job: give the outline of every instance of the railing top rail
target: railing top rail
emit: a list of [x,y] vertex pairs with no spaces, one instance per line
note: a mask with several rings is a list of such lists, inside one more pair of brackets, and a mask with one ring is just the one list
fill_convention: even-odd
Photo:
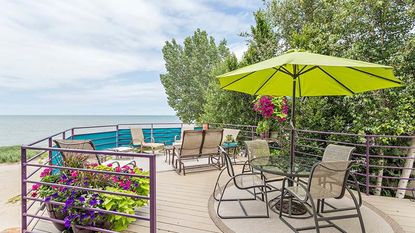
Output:
[[[369,137],[373,137],[382,138],[382,137],[387,138],[415,138],[415,135],[386,135],[368,134],[362,134],[346,133],[342,132],[324,131],[311,130],[301,129],[296,129],[297,132],[311,133],[324,134],[338,135],[347,136]],[[286,129],[284,130],[289,130],[287,129]]]
[[67,129],[63,131],[61,131],[59,132],[44,138],[29,144],[25,145],[22,146],[32,146],[47,140],[50,138],[55,137],[59,135],[67,132],[71,130],[72,129]]

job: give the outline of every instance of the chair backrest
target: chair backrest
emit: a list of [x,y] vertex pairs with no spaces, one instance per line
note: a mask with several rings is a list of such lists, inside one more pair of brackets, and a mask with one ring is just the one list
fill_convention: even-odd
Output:
[[[73,140],[64,139],[60,140],[54,140],[55,143],[58,148],[70,149],[91,150],[95,150],[95,146],[91,140]],[[64,151],[60,152],[65,162],[66,157],[67,158],[73,157],[77,157],[81,159],[86,159],[86,160],[91,162],[91,161],[100,163],[100,161],[97,154],[84,154],[76,152],[62,152]]]
[[236,141],[240,131],[241,130],[235,129],[224,128],[223,131],[223,136],[221,144],[223,144],[225,141],[227,136],[230,135],[232,136],[233,140],[235,140]]
[[131,136],[132,140],[132,144],[135,145],[141,145],[144,141],[144,136],[142,128],[135,127],[137,128],[130,128]]
[[200,154],[201,147],[203,142],[203,131],[199,130],[188,130],[184,131],[181,145],[180,152],[181,157],[190,157],[199,156]]
[[181,131],[180,140],[183,140],[184,131],[190,130],[194,130],[195,126],[194,124],[182,124]]
[[223,157],[225,161],[225,165],[227,170],[227,172],[230,177],[234,177],[235,175],[234,169],[233,166],[232,161],[228,154],[223,148],[224,147],[219,146],[219,150]]
[[219,153],[219,147],[221,144],[223,136],[223,129],[210,129],[208,130],[204,130],[204,137],[201,152],[202,155],[217,154]]
[[337,161],[323,161],[315,164],[312,169],[310,176],[309,175],[308,189],[313,199],[336,198],[342,198],[344,194],[350,169],[353,161],[345,160],[339,160]]
[[248,155],[248,159],[251,160],[255,158],[262,157],[268,157],[271,155],[270,152],[269,146],[267,141],[263,140],[255,140],[251,141],[245,141],[246,149]]
[[355,147],[345,146],[341,145],[329,144],[325,149],[323,156],[322,161],[331,161],[346,160],[350,160],[352,153],[355,149]]

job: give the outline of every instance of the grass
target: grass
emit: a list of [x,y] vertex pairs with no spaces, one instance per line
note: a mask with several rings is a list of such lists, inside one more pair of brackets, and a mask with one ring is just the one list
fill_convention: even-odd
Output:
[[[11,163],[18,162],[20,161],[20,157],[21,155],[20,146],[3,146],[5,147],[0,147],[0,163]],[[29,158],[35,155],[39,151],[35,151],[31,150],[33,151],[28,151],[28,156]]]

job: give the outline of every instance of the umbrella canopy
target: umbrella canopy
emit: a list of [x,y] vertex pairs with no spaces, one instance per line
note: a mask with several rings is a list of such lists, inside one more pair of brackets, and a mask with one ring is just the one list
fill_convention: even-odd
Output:
[[291,131],[290,166],[292,171],[293,165],[295,147],[294,143],[295,139],[294,131],[295,127],[295,97],[310,96],[327,96],[350,95],[367,91],[402,86],[401,81],[394,76],[392,67],[359,61],[305,52],[292,51],[274,58],[235,70],[218,76],[220,84],[223,89],[241,92],[256,95],[289,96],[293,97],[291,113]]
[[220,84],[223,89],[247,93],[253,95],[291,96],[295,93],[295,97],[308,96],[322,96],[351,95],[371,90],[375,90],[401,86],[401,81],[394,76],[392,67],[359,61],[305,52],[289,52],[277,57],[232,71],[219,76]]

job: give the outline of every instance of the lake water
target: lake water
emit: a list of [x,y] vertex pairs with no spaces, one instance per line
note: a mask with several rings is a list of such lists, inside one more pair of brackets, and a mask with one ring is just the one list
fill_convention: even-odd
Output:
[[153,115],[141,115],[133,116],[128,116],[0,116],[0,146],[16,145],[27,144],[43,138],[55,133],[77,126],[91,126],[96,125],[117,124],[126,123],[124,124],[137,123],[181,123],[177,116]]

